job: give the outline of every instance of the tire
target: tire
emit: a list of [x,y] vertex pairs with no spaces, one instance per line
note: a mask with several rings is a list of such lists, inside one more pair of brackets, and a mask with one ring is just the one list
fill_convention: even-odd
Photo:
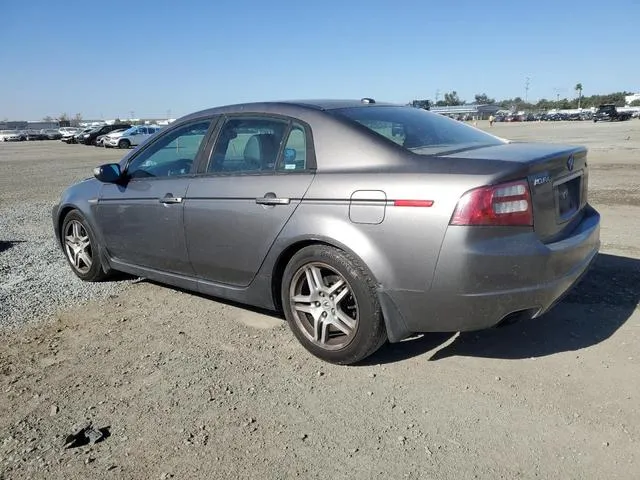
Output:
[[126,139],[123,139],[118,142],[118,148],[123,149],[127,149],[131,147],[131,145],[130,141]]
[[[376,292],[376,283],[367,268],[355,257],[336,248],[324,245],[312,245],[299,250],[287,264],[282,279],[281,300],[285,316],[291,329],[298,340],[311,354],[327,362],[345,365],[356,363],[371,355],[383,345],[388,338]],[[315,289],[310,288],[310,277]]]
[[61,241],[65,257],[75,275],[84,281],[93,282],[101,281],[107,278],[110,273],[103,269],[99,256],[100,247],[93,231],[84,217],[79,211],[73,210],[67,214],[63,222],[61,232]]

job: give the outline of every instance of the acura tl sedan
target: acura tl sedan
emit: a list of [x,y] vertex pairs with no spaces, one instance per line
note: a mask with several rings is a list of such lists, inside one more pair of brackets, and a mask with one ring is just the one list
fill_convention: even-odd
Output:
[[100,281],[116,270],[215,297],[282,312],[301,344],[314,355],[332,363],[351,364],[368,357],[387,341],[398,342],[416,333],[477,330],[520,319],[536,318],[550,309],[585,273],[599,251],[599,215],[588,203],[587,151],[584,147],[509,142],[427,110],[363,100],[253,103],[215,108],[188,115],[147,140],[117,163],[98,166],[93,177],[67,188],[53,212],[53,228],[72,271],[84,281]]

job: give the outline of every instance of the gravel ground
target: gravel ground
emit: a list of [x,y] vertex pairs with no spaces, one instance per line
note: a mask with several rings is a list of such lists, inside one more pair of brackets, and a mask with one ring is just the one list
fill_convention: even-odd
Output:
[[0,279],[0,326],[22,324],[29,321],[50,318],[61,308],[99,298],[121,291],[130,281],[99,283],[85,283],[72,274],[53,236],[51,213],[53,202],[29,202],[0,210]]
[[[122,152],[53,143],[0,144],[0,419],[0,479],[155,478],[453,478],[585,478],[630,479],[638,477],[640,430],[640,354],[640,247],[638,240],[640,209],[640,121],[615,124],[572,123],[498,124],[491,131],[506,138],[585,144],[590,147],[591,199],[602,214],[602,254],[585,280],[551,312],[538,320],[487,331],[454,335],[429,335],[383,348],[364,365],[340,368],[309,357],[279,318],[143,281],[86,285],[74,279],[53,241],[49,211],[64,186],[87,175],[93,165],[116,159]],[[98,428],[109,427],[109,436],[100,443],[64,450],[64,437],[91,421]]]

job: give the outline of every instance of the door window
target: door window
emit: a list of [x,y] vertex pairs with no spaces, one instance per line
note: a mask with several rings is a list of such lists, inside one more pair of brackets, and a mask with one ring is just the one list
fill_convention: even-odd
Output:
[[207,170],[209,173],[224,172],[274,172],[284,136],[288,127],[288,121],[271,118],[244,118],[228,118],[218,136],[215,147],[212,152]]
[[211,120],[205,120],[188,124],[171,131],[160,137],[156,141],[134,158],[127,168],[127,174],[132,178],[164,177],[188,174],[210,125]]
[[294,123],[289,134],[283,153],[281,160],[279,161],[278,170],[290,172],[295,171],[306,170],[307,166],[306,152],[307,152],[305,128],[301,125]]

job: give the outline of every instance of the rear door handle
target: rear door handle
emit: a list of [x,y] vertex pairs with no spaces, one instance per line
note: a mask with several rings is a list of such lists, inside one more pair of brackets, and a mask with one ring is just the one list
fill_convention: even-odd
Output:
[[175,204],[182,203],[183,199],[182,197],[174,197],[169,195],[171,194],[167,194],[167,195],[159,200],[160,203],[167,204]]
[[259,198],[256,198],[255,201],[257,204],[266,205],[286,205],[290,204],[290,200],[289,198],[267,197],[263,197]]

